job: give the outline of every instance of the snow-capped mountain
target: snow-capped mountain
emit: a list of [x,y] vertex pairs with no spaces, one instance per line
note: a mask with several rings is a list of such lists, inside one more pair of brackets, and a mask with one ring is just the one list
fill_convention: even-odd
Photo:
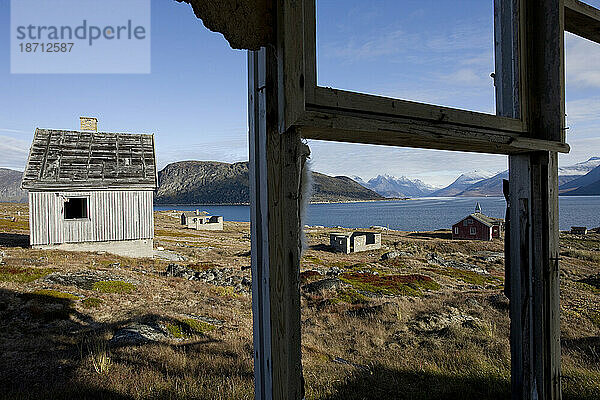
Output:
[[600,166],[595,168],[591,171],[585,175],[577,178],[563,185],[559,186],[559,193],[563,194],[576,195],[597,195],[600,191]]
[[482,180],[469,186],[464,190],[456,196],[471,197],[477,197],[494,196],[503,197],[503,180],[509,178],[508,170],[505,170],[487,179]]
[[435,197],[450,197],[455,196],[459,194],[464,191],[471,186],[484,180],[491,178],[494,174],[484,171],[473,171],[467,173],[461,174],[453,183],[446,187],[438,190],[430,194]]
[[592,157],[586,161],[575,164],[571,166],[563,167],[559,167],[559,176],[582,176],[587,174],[595,168],[600,166],[600,157]]
[[354,180],[365,187],[372,190],[381,195],[387,197],[424,197],[429,195],[437,189],[433,186],[429,185],[418,179],[411,179],[403,176],[399,178],[388,175],[379,175],[366,182],[359,177],[353,177]]

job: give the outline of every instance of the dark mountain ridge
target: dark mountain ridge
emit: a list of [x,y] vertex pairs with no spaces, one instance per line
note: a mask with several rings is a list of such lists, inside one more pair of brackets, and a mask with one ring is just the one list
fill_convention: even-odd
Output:
[[5,168],[0,168],[0,201],[5,202],[16,202],[20,203],[28,201],[28,193],[25,191],[20,188],[23,172]]
[[[159,188],[155,196],[155,204],[249,204],[249,181],[248,162],[228,163],[208,161],[183,161],[170,164],[159,172]],[[320,202],[350,201],[363,200],[375,200],[384,199],[380,195],[360,185],[349,177],[341,176],[333,177],[314,172],[312,174],[313,181],[311,202]]]

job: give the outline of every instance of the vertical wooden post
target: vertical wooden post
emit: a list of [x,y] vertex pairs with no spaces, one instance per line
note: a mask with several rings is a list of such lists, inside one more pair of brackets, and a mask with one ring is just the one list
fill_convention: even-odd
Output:
[[[512,399],[561,399],[560,364],[558,202],[558,171],[557,154],[552,152],[536,152],[527,154],[509,156],[510,233],[506,244],[509,256],[507,265],[510,289]],[[495,0],[496,53],[496,87],[497,111],[499,115],[525,119],[530,137],[559,141],[564,140],[564,0]]]
[[278,102],[278,83],[276,50],[270,47],[249,53],[249,114],[251,229],[253,322],[254,326],[255,399],[301,399],[303,392],[300,338],[300,308],[299,269],[301,248],[300,235],[300,191],[301,171],[306,149],[294,127],[282,134],[278,132],[279,107]]

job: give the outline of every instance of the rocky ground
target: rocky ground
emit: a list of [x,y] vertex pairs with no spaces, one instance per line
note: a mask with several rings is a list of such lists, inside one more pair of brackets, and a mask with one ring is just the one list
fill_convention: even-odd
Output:
[[[241,399],[252,398],[252,333],[249,223],[226,222],[223,232],[200,232],[181,228],[176,212],[156,212],[155,259],[129,259],[102,253],[73,253],[28,249],[27,206],[4,204],[0,206],[0,352],[0,398],[21,399]],[[425,232],[384,231],[382,250],[349,255],[334,253],[328,248],[328,228],[306,227],[308,246],[303,256],[301,271],[303,363],[308,399],[508,399],[510,371],[508,300],[503,294],[503,246],[500,240],[489,242],[451,241],[449,231]],[[564,233],[561,237],[561,312],[564,398],[569,399],[600,399],[600,234],[577,236]]]

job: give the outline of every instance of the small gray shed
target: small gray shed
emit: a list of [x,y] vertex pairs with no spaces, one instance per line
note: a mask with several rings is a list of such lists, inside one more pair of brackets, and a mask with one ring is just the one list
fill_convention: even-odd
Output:
[[153,135],[143,134],[106,133],[44,129],[36,129],[21,187],[28,190],[30,219],[30,245],[35,248],[86,251],[102,251],[132,257],[151,257],[153,253],[154,221],[153,214],[153,194],[157,187],[156,161]]
[[377,232],[361,231],[354,232],[344,233],[336,232],[330,233],[330,246],[336,251],[342,252],[347,254],[355,252],[367,251],[372,250],[376,250],[381,248],[381,233]]

